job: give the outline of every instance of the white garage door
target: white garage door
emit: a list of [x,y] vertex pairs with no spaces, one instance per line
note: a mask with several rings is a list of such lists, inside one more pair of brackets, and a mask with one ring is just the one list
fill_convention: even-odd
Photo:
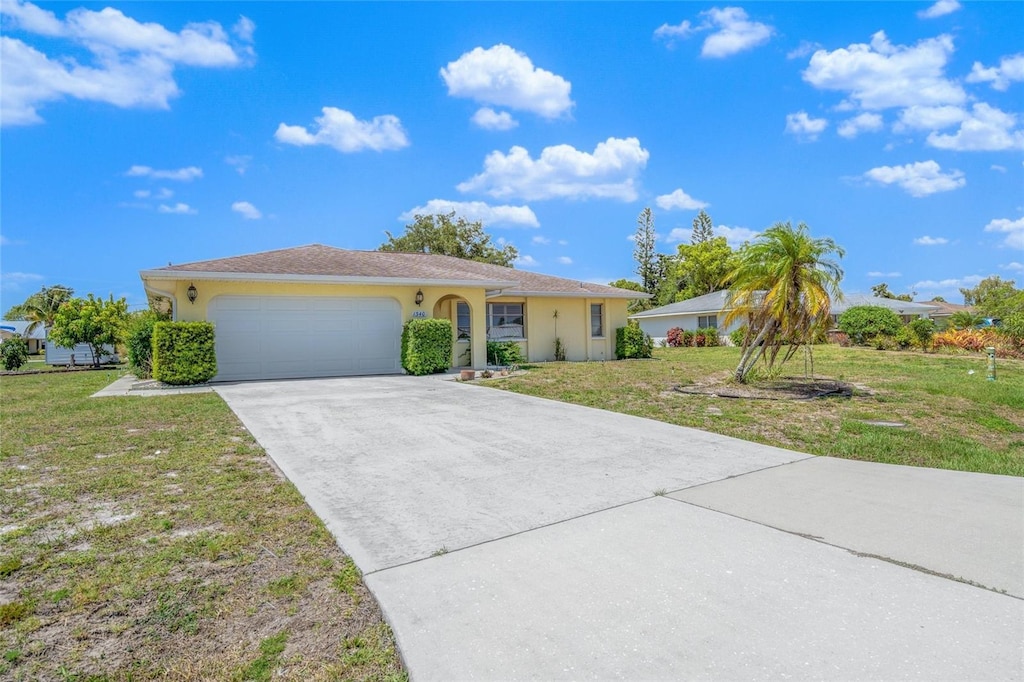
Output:
[[400,373],[400,337],[402,329],[401,307],[396,300],[389,298],[290,297],[278,296],[217,296],[209,305],[208,318],[215,326],[215,340],[218,369],[215,381],[336,376]]

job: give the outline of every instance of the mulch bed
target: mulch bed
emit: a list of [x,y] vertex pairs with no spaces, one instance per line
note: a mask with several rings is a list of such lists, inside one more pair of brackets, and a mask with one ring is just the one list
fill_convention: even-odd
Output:
[[808,400],[826,397],[852,397],[855,387],[851,384],[828,378],[781,377],[776,379],[749,384],[730,383],[725,379],[698,384],[672,387],[674,391],[685,394],[711,396],[725,398],[736,398],[762,400]]

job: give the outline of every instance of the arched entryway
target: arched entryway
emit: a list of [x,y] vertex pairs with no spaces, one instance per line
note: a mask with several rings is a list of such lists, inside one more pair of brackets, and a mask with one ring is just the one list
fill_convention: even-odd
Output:
[[451,367],[472,367],[473,363],[471,338],[472,320],[472,307],[466,299],[457,295],[447,295],[442,297],[434,304],[433,317],[451,320],[453,339],[453,347],[451,363]]

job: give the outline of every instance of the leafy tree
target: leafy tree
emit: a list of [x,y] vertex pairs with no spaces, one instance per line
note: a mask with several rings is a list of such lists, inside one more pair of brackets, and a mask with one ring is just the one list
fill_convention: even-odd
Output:
[[405,233],[396,237],[389,232],[384,232],[389,239],[379,247],[379,251],[439,254],[513,268],[519,250],[510,244],[499,248],[491,243],[491,237],[485,233],[481,221],[470,222],[452,212],[446,214],[428,215],[414,215],[414,222],[406,226]]
[[[609,286],[644,293],[643,286],[634,281],[625,279],[620,279],[609,283]],[[632,314],[649,308],[648,299],[637,298],[629,300],[627,307],[627,313]]]
[[640,278],[640,282],[645,293],[656,294],[659,280],[659,273],[658,260],[655,254],[655,247],[656,235],[654,225],[654,217],[650,208],[646,206],[637,218],[637,229],[635,234],[633,255],[637,265],[635,272]]
[[782,347],[786,348],[782,363],[791,358],[801,345],[809,343],[816,335],[825,331],[830,321],[831,300],[841,296],[839,286],[843,273],[837,262],[830,257],[834,254],[840,258],[846,253],[830,238],[812,239],[807,224],[801,223],[795,229],[788,223],[777,223],[739,250],[737,264],[729,275],[733,283],[730,289],[729,311],[725,319],[726,327],[735,320],[749,321],[749,330],[743,341],[740,361],[735,372],[735,379],[744,384],[757,360],[762,358],[772,370]]
[[916,292],[912,292],[909,294],[900,294],[898,295],[889,290],[887,283],[883,282],[871,287],[874,297],[911,302]]
[[25,340],[19,336],[14,336],[0,342],[0,359],[5,370],[10,371],[15,371],[27,363],[29,354],[28,350],[28,346]]
[[691,243],[695,245],[708,241],[714,237],[713,228],[713,222],[710,216],[702,209],[694,219],[692,224],[693,226],[691,238]]
[[52,326],[59,307],[73,297],[73,289],[63,285],[55,285],[50,287],[43,286],[40,291],[31,295],[21,304],[14,306],[5,313],[4,319],[13,320],[24,320],[30,322],[25,331],[26,336],[42,324],[45,330]]
[[121,342],[127,317],[127,304],[124,298],[115,301],[112,296],[106,301],[89,294],[87,299],[74,298],[62,304],[57,312],[47,338],[57,345],[72,348],[81,342],[89,345],[93,356],[93,364],[98,366],[105,345],[114,345]]
[[982,280],[973,288],[961,288],[960,291],[964,298],[965,305],[974,307],[979,314],[985,317],[1004,318],[1018,312],[1024,312],[1024,290],[1016,289],[1014,280],[1003,280],[998,276],[992,276]]
[[684,300],[714,292],[729,286],[729,274],[735,266],[734,260],[735,254],[724,237],[714,237],[690,244],[681,244],[678,248],[678,260],[676,266],[676,278],[682,285],[680,292],[674,300]]
[[944,297],[940,296],[936,295],[938,296],[934,296],[931,300],[931,302],[938,302],[945,303],[946,301]]

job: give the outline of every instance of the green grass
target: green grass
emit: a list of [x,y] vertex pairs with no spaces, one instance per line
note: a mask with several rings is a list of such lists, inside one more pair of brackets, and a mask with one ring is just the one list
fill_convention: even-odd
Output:
[[[814,454],[909,465],[1024,476],[1024,361],[998,360],[997,381],[986,381],[986,357],[875,351],[870,349],[816,346],[814,376],[840,379],[861,386],[852,398],[827,398],[809,401],[734,399],[679,394],[672,387],[700,383],[711,377],[724,378],[734,369],[739,357],[737,348],[656,348],[654,359],[588,363],[551,363],[534,365],[526,375],[486,384],[491,387],[635,415]],[[801,353],[783,367],[783,374],[803,376],[805,369]],[[896,421],[907,425],[903,428],[871,426],[862,422],[871,420]]]
[[[47,679],[334,679],[401,680],[405,675],[390,632],[356,569],[290,483],[280,478],[263,451],[216,394],[167,395],[156,398],[87,398],[119,376],[115,371],[100,371],[0,377],[0,575],[7,600],[0,609],[0,679],[24,680]],[[346,642],[362,642],[357,658]]]

